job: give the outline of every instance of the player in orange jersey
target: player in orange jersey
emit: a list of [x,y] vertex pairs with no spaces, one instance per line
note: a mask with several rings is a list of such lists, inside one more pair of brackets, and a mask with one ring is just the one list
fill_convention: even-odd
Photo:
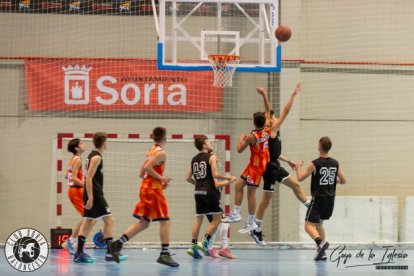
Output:
[[[243,198],[244,190],[244,186],[248,185],[248,192],[247,196],[248,200],[248,211],[249,213],[245,227],[239,230],[240,233],[250,233],[255,227],[254,221],[256,208],[256,192],[257,188],[260,184],[261,178],[265,171],[270,158],[268,147],[268,144],[271,133],[278,129],[286,117],[281,117],[270,124],[271,115],[270,114],[270,104],[266,94],[263,89],[259,87],[256,91],[263,97],[265,113],[261,112],[254,113],[253,118],[255,128],[249,135],[241,135],[237,147],[237,152],[242,153],[249,145],[250,149],[250,162],[235,185],[235,203],[233,211],[228,220],[231,223],[240,221],[242,219],[241,214],[241,205]],[[284,108],[290,110],[292,103],[288,102]],[[266,127],[271,125],[271,127]]]
[[81,219],[72,230],[72,233],[68,240],[61,245],[66,249],[73,255],[76,253],[76,249],[77,239],[81,223],[84,210],[83,198],[84,178],[81,156],[84,151],[85,153],[86,146],[78,137],[69,141],[67,148],[68,152],[74,153],[70,160],[68,168],[66,175],[67,183],[69,187],[68,192],[68,196],[72,204],[77,212],[81,215]]
[[140,190],[140,199],[135,208],[133,215],[141,221],[131,225],[124,233],[120,239],[109,244],[110,251],[114,259],[119,263],[119,257],[124,243],[142,231],[148,228],[151,221],[160,221],[160,235],[162,250],[157,262],[166,265],[173,267],[180,266],[171,257],[169,250],[170,230],[170,220],[168,212],[168,205],[163,190],[167,188],[171,179],[163,175],[165,169],[166,155],[164,148],[166,144],[166,129],[162,127],[156,127],[153,131],[153,139],[155,143],[147,153],[147,157],[140,169],[139,176],[143,179]]

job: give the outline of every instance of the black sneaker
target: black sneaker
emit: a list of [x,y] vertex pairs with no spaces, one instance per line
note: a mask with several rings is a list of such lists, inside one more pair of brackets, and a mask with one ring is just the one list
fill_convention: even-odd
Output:
[[327,259],[327,257],[326,252],[324,252],[321,258],[321,261],[326,261]]
[[118,241],[110,242],[108,245],[109,253],[112,255],[113,259],[116,263],[120,263],[120,256],[121,256],[120,252],[122,249],[122,243],[117,240]]
[[325,252],[329,247],[329,242],[326,241],[322,243],[319,247],[317,251],[316,255],[314,259],[315,261],[319,261],[322,260],[323,255]]
[[168,252],[166,253],[160,253],[160,255],[158,259],[157,260],[158,263],[172,267],[179,267],[179,264],[173,260],[170,253]]
[[261,231],[259,232],[254,230],[250,232],[250,235],[258,245],[263,246],[267,245],[266,244],[264,240],[263,239],[263,235]]

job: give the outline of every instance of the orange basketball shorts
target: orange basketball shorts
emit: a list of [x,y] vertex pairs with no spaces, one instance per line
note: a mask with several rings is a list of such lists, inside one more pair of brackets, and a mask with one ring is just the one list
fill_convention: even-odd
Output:
[[84,211],[83,192],[83,187],[69,187],[68,192],[68,196],[72,204],[78,213],[82,216],[83,216]]
[[258,187],[260,184],[263,173],[264,175],[265,167],[264,169],[256,168],[250,165],[249,164],[243,172],[242,171],[241,178],[244,179],[246,181],[248,186],[253,186]]
[[137,204],[134,211],[133,216],[139,219],[143,219],[147,221],[154,221],[169,220],[169,217],[167,201],[164,195],[163,189],[141,188],[140,191],[140,200]]

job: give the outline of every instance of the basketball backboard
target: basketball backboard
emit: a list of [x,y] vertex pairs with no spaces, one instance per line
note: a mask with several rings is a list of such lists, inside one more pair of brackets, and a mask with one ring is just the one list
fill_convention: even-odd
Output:
[[279,15],[279,5],[278,0],[205,0],[200,2],[193,0],[159,0],[159,32],[158,55],[158,69],[163,70],[191,70],[195,71],[212,70],[208,60],[208,54],[219,54],[240,55],[240,62],[235,71],[242,72],[280,72],[281,66],[281,47],[275,37],[274,32],[278,25]]

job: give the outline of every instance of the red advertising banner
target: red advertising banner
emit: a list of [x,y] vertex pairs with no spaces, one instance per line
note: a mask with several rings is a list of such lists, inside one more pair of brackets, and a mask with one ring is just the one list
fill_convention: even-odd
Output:
[[25,64],[29,109],[33,111],[160,111],[187,112],[220,112],[222,105],[222,89],[213,86],[213,72],[157,71],[156,61],[144,60],[98,60],[78,59],[74,60],[66,59],[43,59],[34,61],[27,60]]

